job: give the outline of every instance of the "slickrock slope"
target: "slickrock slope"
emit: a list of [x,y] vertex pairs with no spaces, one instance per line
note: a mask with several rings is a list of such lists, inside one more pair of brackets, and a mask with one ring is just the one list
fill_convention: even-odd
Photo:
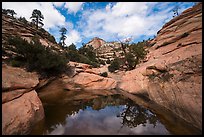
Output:
[[27,134],[33,125],[44,118],[44,110],[41,102],[35,90],[34,89],[37,85],[39,83],[37,75],[34,73],[30,73],[20,68],[16,68],[5,65],[2,65],[2,119],[2,134],[4,135],[23,134]]
[[40,39],[41,44],[47,47],[51,47],[56,50],[61,51],[62,51],[61,47],[57,44],[54,37],[42,28],[36,29],[36,27],[31,25],[29,22],[27,23],[20,21],[17,19],[7,15],[3,14],[2,15],[2,49],[5,53],[3,54],[2,59],[6,59],[10,56],[14,55],[16,53],[14,53],[9,50],[10,46],[7,43],[7,39],[12,36],[19,36],[24,39],[30,42],[33,37],[38,37],[39,41]]
[[82,73],[84,72],[80,73],[76,76],[73,79],[73,81],[74,83],[82,85],[85,89],[114,89],[116,86],[116,81],[112,79],[108,78],[105,78],[94,74],[84,73]]
[[174,18],[163,26],[163,28],[159,31],[157,37],[150,43],[153,45],[149,50],[148,61],[140,65],[135,69],[126,73],[122,78],[118,86],[121,89],[129,92],[135,94],[142,94],[148,96],[152,100],[170,110],[182,118],[196,127],[202,130],[202,3],[200,3],[193,7],[186,10],[178,16]]
[[62,76],[62,80],[66,86],[65,85],[65,89],[70,90],[82,90],[80,89],[87,90],[108,90],[115,89],[117,84],[117,83],[114,79],[100,76],[103,72],[108,72],[107,67],[97,68],[91,68],[91,66],[83,63],[69,62],[69,63],[71,67],[71,71],[69,77],[65,75],[66,76]]

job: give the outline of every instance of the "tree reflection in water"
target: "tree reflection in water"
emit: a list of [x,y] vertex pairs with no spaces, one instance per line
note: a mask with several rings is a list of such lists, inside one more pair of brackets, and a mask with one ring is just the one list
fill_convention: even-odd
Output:
[[152,113],[148,110],[142,107],[137,104],[135,104],[132,102],[128,102],[126,106],[127,106],[124,110],[118,117],[121,117],[122,119],[122,124],[123,126],[121,128],[124,126],[128,126],[130,128],[134,128],[141,124],[144,126],[146,126],[146,124],[153,124],[154,127],[156,127],[156,124],[158,120],[155,114]]

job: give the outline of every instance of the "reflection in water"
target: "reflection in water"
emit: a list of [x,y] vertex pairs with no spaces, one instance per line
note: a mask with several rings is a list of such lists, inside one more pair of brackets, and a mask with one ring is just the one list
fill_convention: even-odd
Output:
[[112,91],[100,91],[96,90],[92,91],[67,91],[63,89],[63,82],[59,80],[54,81],[48,86],[40,90],[38,94],[43,104],[45,112],[45,118],[37,124],[32,130],[30,134],[38,134],[36,135],[45,134],[53,135],[60,134],[58,135],[79,134],[180,134],[201,134],[201,131],[176,116],[171,112],[157,105],[152,102],[146,102],[134,95],[111,90]]
[[155,128],[157,120],[157,119],[156,115],[152,113],[148,110],[139,106],[138,104],[133,104],[132,102],[130,103],[129,103],[127,108],[121,113],[120,118],[121,116],[123,120],[122,124],[125,125],[126,125],[131,128],[136,127],[141,124],[145,127],[148,121],[151,125],[152,123]]
[[129,107],[124,105],[122,106],[117,106],[119,107],[112,106],[108,106],[103,109],[96,111],[91,108],[87,108],[85,111],[81,111],[77,114],[67,118],[67,125],[65,128],[65,134],[166,134],[168,133],[165,128],[164,126],[159,123],[156,124],[159,125],[155,127],[151,124],[147,122],[146,127],[142,126],[138,122],[138,125],[134,127],[130,127],[126,125],[123,125],[123,120],[121,117],[117,117],[122,111],[127,109]]
[[94,99],[82,101],[83,100],[71,102],[68,102],[64,104],[48,105],[45,108],[45,112],[46,118],[44,124],[44,129],[40,131],[39,129],[34,129],[31,134],[61,134],[67,135],[72,134],[170,134],[161,123],[160,123],[155,114],[152,113],[148,110],[139,106],[139,105],[135,104],[130,100],[123,97],[119,95],[113,95],[111,96],[106,96],[98,97]]

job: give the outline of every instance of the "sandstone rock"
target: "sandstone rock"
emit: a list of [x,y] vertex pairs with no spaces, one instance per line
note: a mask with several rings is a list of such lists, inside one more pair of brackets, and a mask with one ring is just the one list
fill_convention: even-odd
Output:
[[51,82],[57,78],[55,77],[52,77],[48,78],[39,80],[39,82],[37,86],[35,88],[36,90],[41,88],[47,85]]
[[8,66],[4,64],[3,66],[2,64],[2,90],[5,91],[9,91],[19,89],[27,89],[34,88],[39,82],[38,77],[36,73],[27,72],[24,70],[20,68],[16,68],[14,67]]
[[22,96],[18,98],[3,104],[2,105],[2,134],[5,135],[11,135],[28,134],[28,133],[31,129],[33,125],[44,118],[44,110],[41,102],[37,95],[37,94],[33,89],[33,91],[23,94]]
[[[121,89],[135,94],[139,94],[142,92],[146,92],[149,96],[149,98],[158,104],[170,110],[177,115],[194,126],[202,130],[202,73],[202,29],[202,23],[201,19],[202,11],[202,3],[199,4],[185,11],[179,16],[173,19],[165,25],[163,27],[158,33],[157,37],[151,42],[155,44],[150,49],[148,55],[148,61],[140,64],[137,68],[131,71],[127,72],[122,78],[118,86]],[[171,41],[170,43],[157,49],[157,47],[166,41]],[[156,76],[151,79],[148,77],[156,73]],[[185,32],[189,33],[185,37],[181,37]]]
[[69,65],[73,67],[85,70],[86,69],[91,68],[91,66],[87,64],[83,63],[73,62],[74,61],[69,61]]
[[126,72],[124,76],[121,79],[121,81],[119,81],[118,88],[119,88],[130,93],[141,93],[141,92],[143,93],[147,88],[147,79],[144,74],[144,73],[146,69],[146,67],[142,67],[142,66],[137,69],[130,71]]
[[93,47],[96,53],[97,58],[98,58],[103,61],[106,62],[108,60],[113,61],[111,60],[115,60],[114,59],[115,54],[117,57],[122,57],[121,53],[122,54],[123,52],[119,49],[121,48],[121,44],[118,42],[107,42],[102,39],[101,39],[97,37],[94,38],[85,45],[87,46],[89,45]]
[[84,89],[81,87],[81,86],[71,82],[70,82],[66,83],[66,85],[64,87],[64,89],[71,91],[79,91]]
[[19,97],[25,93],[30,91],[35,87],[37,86],[39,82],[38,77],[39,76],[35,73],[26,72],[25,70],[21,68],[17,68],[9,66],[5,64],[3,64],[2,67],[2,91],[3,89],[2,96],[2,103],[5,103]]
[[104,40],[97,37],[94,38],[89,42],[85,45],[91,45],[94,49],[98,48],[104,44],[106,42]]
[[79,68],[75,68],[75,70],[77,73],[84,72],[86,70]]
[[16,68],[3,64],[2,67],[2,90],[5,92],[2,92],[2,132],[4,135],[23,134],[27,134],[32,126],[33,125],[40,120],[44,119],[44,110],[41,102],[37,94],[34,89],[37,85],[39,82],[37,74],[35,73],[26,72],[24,69],[20,68]]
[[98,75],[100,75],[100,73],[99,69],[95,68],[91,68],[93,69],[86,69],[84,72],[93,74]]
[[[6,53],[9,54],[8,50],[9,51],[11,50],[6,48],[7,44],[6,45],[5,41],[7,41],[9,37],[14,36],[19,36],[29,42],[32,40],[33,36],[37,36],[39,39],[42,45],[46,46],[47,47],[48,45],[56,49],[56,50],[60,50],[61,48],[60,46],[51,40],[49,39],[52,37],[49,33],[42,29],[38,29],[37,31],[36,27],[35,27],[28,23],[29,24],[25,24],[17,19],[13,18],[10,16],[3,14],[2,15],[2,41],[4,41],[4,45],[3,43],[1,48],[7,50]],[[11,53],[10,55],[12,55]]]
[[14,90],[7,92],[2,92],[2,104],[10,101],[21,96],[25,93],[31,91],[31,89],[16,89],[18,90]]
[[106,78],[93,74],[86,73],[82,72],[83,73],[80,73],[73,78],[73,82],[77,84],[83,85],[84,89],[114,89],[116,86],[116,81],[110,78]]

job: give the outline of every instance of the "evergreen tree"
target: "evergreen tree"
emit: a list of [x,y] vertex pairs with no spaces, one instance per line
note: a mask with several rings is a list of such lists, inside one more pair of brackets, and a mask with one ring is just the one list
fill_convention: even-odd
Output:
[[16,16],[16,12],[14,10],[8,9],[2,9],[2,13],[8,15],[10,14],[13,18],[15,14]]
[[61,35],[59,44],[60,43],[63,47],[67,44],[65,44],[65,40],[67,37],[65,35],[67,31],[68,30],[64,27],[63,27],[60,29]]
[[6,14],[7,16],[8,12],[6,9],[5,9],[2,9],[2,14]]
[[37,30],[38,28],[39,23],[42,27],[44,24],[42,22],[42,21],[44,18],[44,16],[42,14],[40,10],[34,9],[32,13],[32,16],[29,18],[32,18],[32,22],[36,25]]
[[68,50],[75,51],[77,51],[76,46],[72,43],[68,48]]
[[172,10],[174,14],[173,17],[175,17],[179,15],[179,11],[180,7],[177,5],[172,9],[174,10]]

